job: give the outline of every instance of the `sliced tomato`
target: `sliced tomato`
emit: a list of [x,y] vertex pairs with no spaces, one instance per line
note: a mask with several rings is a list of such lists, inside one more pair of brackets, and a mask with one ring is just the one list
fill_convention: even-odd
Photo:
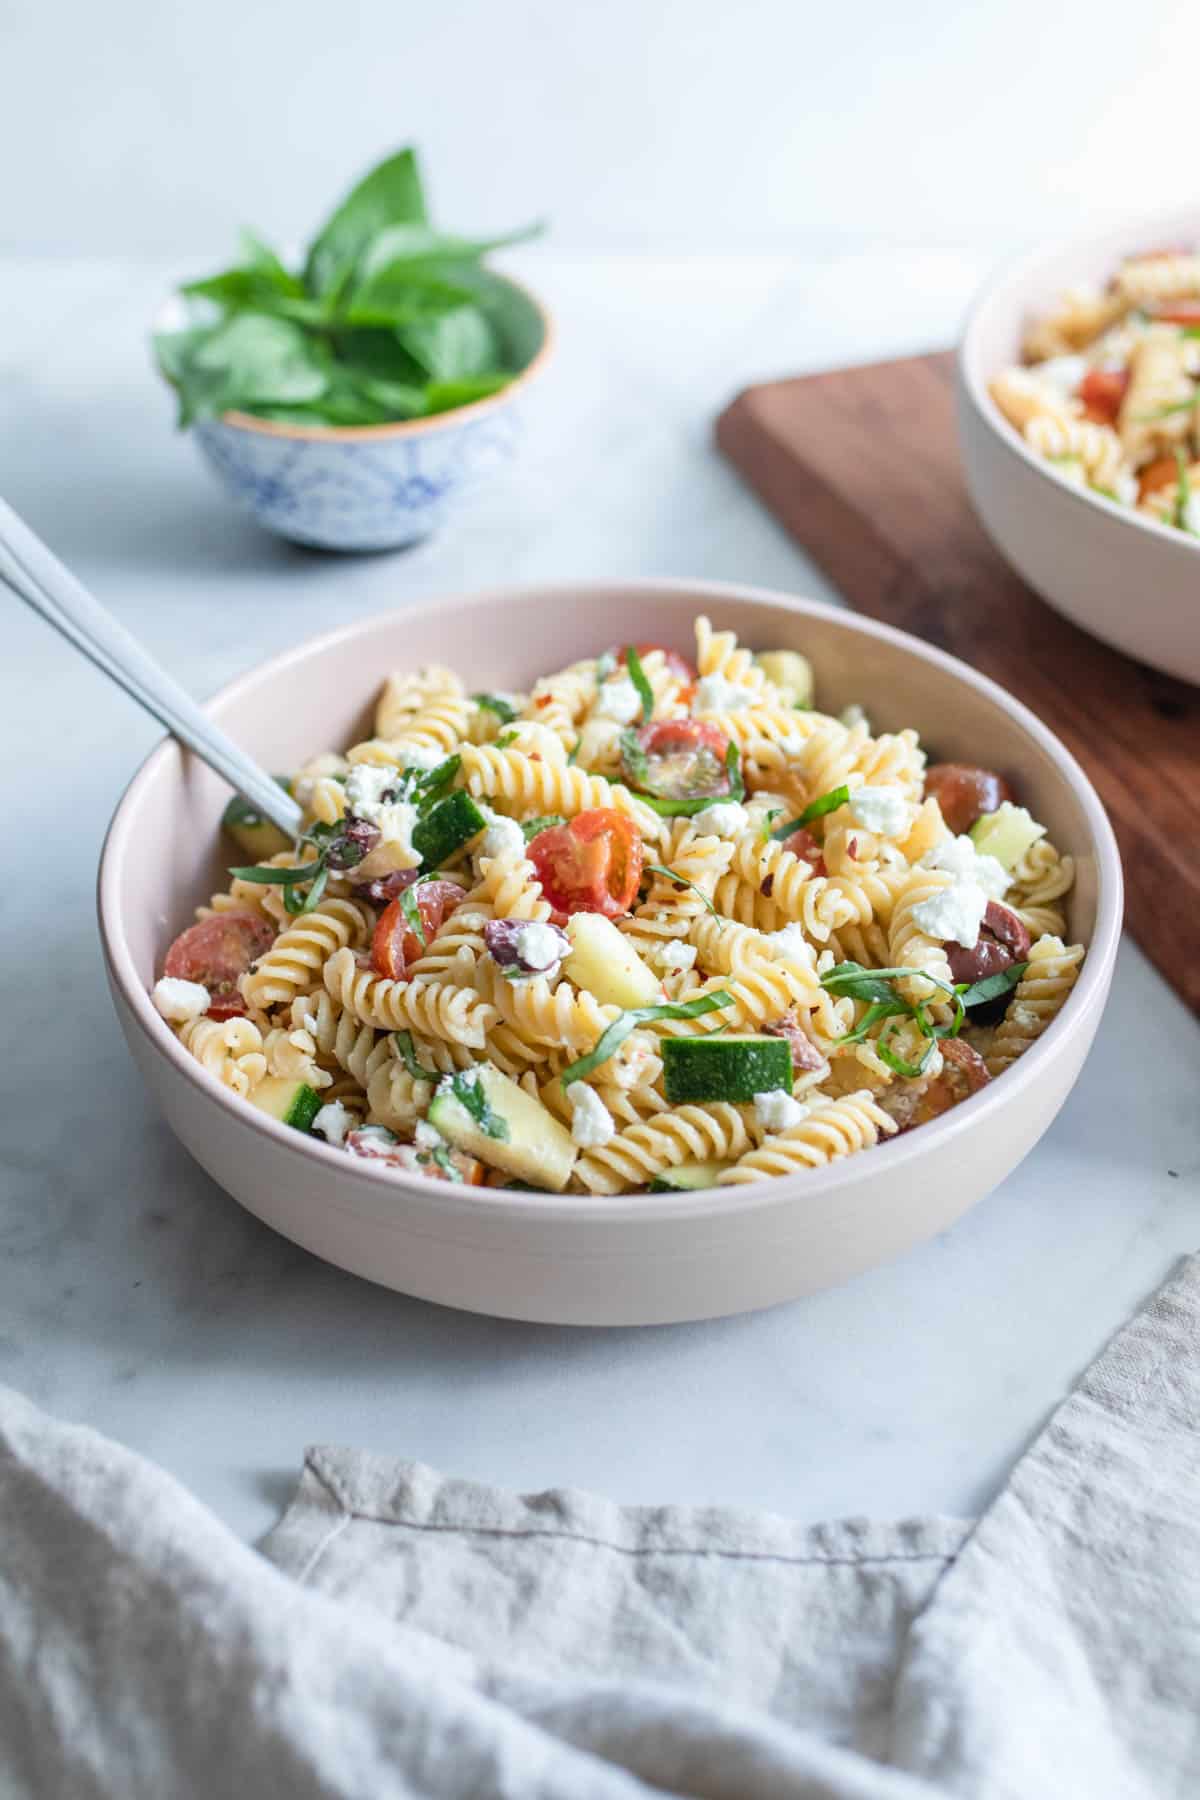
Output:
[[704,798],[720,799],[730,793],[730,778],[726,760],[730,745],[724,733],[712,723],[693,719],[653,722],[638,733],[639,756],[623,755],[623,772],[632,786],[659,798],[677,800]]
[[591,911],[613,919],[628,912],[635,901],[642,874],[643,844],[631,819],[609,807],[582,812],[563,825],[550,827],[534,836],[527,848],[527,856],[535,867],[545,898],[560,918],[576,912]]
[[376,972],[391,979],[404,979],[408,966],[419,958],[444,921],[463,899],[464,890],[456,883],[435,880],[423,883],[416,890],[415,897],[426,941],[424,947],[406,917],[399,897],[391,901],[380,916],[372,938],[371,965]]
[[[635,644],[638,656],[643,659],[650,653],[656,651],[660,652],[669,671],[679,679],[693,685],[698,679],[697,670],[680,653],[663,645],[649,642]],[[618,659],[621,666],[627,662],[628,645],[621,648]]]
[[1115,424],[1130,380],[1129,370],[1121,369],[1090,369],[1080,383],[1079,396],[1084,406],[1086,417],[1094,423]]
[[800,827],[783,840],[783,848],[810,864],[816,874],[824,876],[827,872],[822,847],[810,831],[805,827]]
[[1145,499],[1148,495],[1165,488],[1178,486],[1179,472],[1178,464],[1174,456],[1165,456],[1153,460],[1139,472],[1139,500]]
[[238,988],[239,977],[268,949],[276,933],[270,921],[252,912],[216,913],[183,931],[172,943],[164,961],[165,976],[200,983],[210,992],[209,1018],[224,1020],[247,1011]]
[[1158,320],[1186,326],[1200,325],[1200,298],[1180,298],[1167,302],[1160,303],[1153,308],[1153,317]]

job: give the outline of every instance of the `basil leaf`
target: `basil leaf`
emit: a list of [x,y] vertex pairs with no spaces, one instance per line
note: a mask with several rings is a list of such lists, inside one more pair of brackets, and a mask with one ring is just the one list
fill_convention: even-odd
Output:
[[422,949],[426,948],[428,941],[425,923],[418,904],[417,892],[427,878],[422,878],[401,891],[398,897],[401,911]]
[[771,841],[771,825],[783,809],[778,807],[768,809],[762,822],[760,834],[763,842]]
[[503,724],[510,723],[518,717],[517,711],[509,701],[498,695],[480,692],[473,695],[472,699],[478,706],[495,714]]
[[395,332],[401,344],[422,367],[433,383],[459,383],[486,375],[500,368],[504,360],[500,343],[487,316],[475,304],[465,304],[435,317],[400,325]]
[[624,653],[629,676],[638,695],[641,706],[643,723],[650,723],[654,709],[654,694],[635,646],[629,644]]
[[442,1077],[439,1072],[425,1069],[418,1060],[411,1030],[395,1031],[392,1038],[401,1059],[414,1079],[425,1081],[436,1088]]
[[730,741],[725,756],[725,766],[729,783],[729,789],[726,797],[729,801],[741,803],[745,796],[745,785],[742,773],[740,755],[736,745]]
[[417,777],[414,784],[416,805],[422,813],[446,795],[453,784],[461,768],[462,757],[456,752],[427,773]]
[[542,831],[566,824],[566,818],[560,815],[545,815],[525,821],[521,827],[527,844]]
[[426,415],[431,415],[454,410],[487,398],[508,386],[512,379],[512,373],[504,372],[450,381],[433,381],[425,390]]
[[506,1140],[509,1136],[509,1128],[506,1120],[490,1108],[479,1077],[469,1078],[466,1072],[461,1072],[448,1079],[449,1090],[487,1135],[497,1140]]
[[695,1018],[734,1003],[734,996],[730,992],[723,991],[699,996],[687,1002],[649,1006],[626,1011],[608,1026],[591,1052],[561,1071],[560,1080],[564,1092],[571,1082],[582,1079],[610,1058],[638,1025],[659,1020],[678,1020]]
[[697,883],[681,875],[676,871],[667,866],[646,863],[642,865],[646,872],[657,873],[670,877],[672,881],[681,886],[692,889],[698,894],[708,911],[716,918],[721,917],[712,901],[705,895]]
[[498,736],[494,742],[494,747],[502,750],[511,746],[516,740],[518,734],[514,731],[506,731]]
[[305,268],[305,284],[309,292],[320,296],[346,266],[355,264],[369,243],[388,226],[399,224],[425,224],[427,216],[422,183],[415,151],[407,147],[375,167],[347,194],[317,234],[309,248]]
[[279,885],[286,888],[298,883],[311,881],[320,866],[319,860],[301,866],[289,868],[273,868],[268,865],[229,868],[228,872],[234,877],[254,884],[267,885]]
[[631,728],[625,727],[619,735],[620,754],[623,770],[632,785],[639,788],[646,784],[649,774],[648,760],[637,733]]
[[850,791],[847,785],[842,785],[811,801],[800,815],[771,832],[771,837],[777,841],[782,841],[796,830],[805,827],[814,820],[836,810],[849,801]]
[[442,1170],[448,1179],[461,1184],[464,1178],[453,1162],[448,1148],[444,1145],[437,1145],[430,1153],[430,1158],[435,1165]]
[[927,1044],[919,1063],[913,1064],[889,1049],[888,1041],[898,1022],[893,1018],[888,1022],[875,1045],[876,1053],[883,1062],[896,1073],[910,1079],[918,1077],[924,1072],[934,1048],[932,1037]]
[[821,985],[829,992],[850,997],[871,1004],[890,1003],[896,1000],[897,996],[891,984],[896,978],[914,975],[916,971],[906,968],[869,969],[853,960],[836,965],[820,977]]
[[851,1044],[865,1040],[869,1035],[870,1031],[880,1020],[896,1015],[912,1013],[910,1006],[895,995],[891,1000],[875,1002],[870,1005],[856,1027],[836,1040],[840,1044]]
[[328,871],[323,862],[319,861],[310,866],[315,872],[311,883],[302,898],[295,884],[284,889],[283,898],[285,908],[291,916],[299,916],[312,911],[321,899],[328,881]]
[[959,997],[965,1010],[992,1000],[1008,992],[1018,984],[1028,968],[1028,962],[1016,962],[1006,969],[969,985],[959,987]]

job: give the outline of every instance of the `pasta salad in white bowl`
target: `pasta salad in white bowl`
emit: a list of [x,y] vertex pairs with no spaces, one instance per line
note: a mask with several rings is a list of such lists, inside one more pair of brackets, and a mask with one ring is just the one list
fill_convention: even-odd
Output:
[[[976,1114],[980,1163],[929,1187],[937,1217],[990,1173],[986,1111],[1007,1088],[1019,1115],[1022,1067],[1059,1043],[1067,1069],[1090,1037],[1108,970],[1094,971],[1100,866],[1112,851],[1097,809],[1082,831],[1046,774],[1067,753],[1013,754],[991,686],[908,639],[816,608],[784,608],[663,584],[642,621],[630,590],[614,589],[615,608],[571,608],[566,659],[486,670],[418,656],[392,668],[400,621],[374,621],[331,642],[364,650],[359,691],[377,692],[341,742],[294,759],[286,777],[306,816],[295,845],[236,800],[223,811],[225,882],[145,967],[137,1013],[239,1121],[241,1141],[303,1150],[312,1167],[295,1210],[257,1182],[248,1203],[324,1255],[431,1297],[534,1317],[659,1318],[757,1305],[845,1272],[929,1226],[903,1171],[916,1147]],[[917,728],[895,717],[908,690],[921,718],[921,681],[880,686],[884,651],[987,693],[972,759],[961,692],[930,717],[953,753],[929,759]],[[843,1170],[864,1169],[863,1193],[893,1191],[910,1216],[854,1237],[852,1203],[819,1253],[821,1203]],[[417,1198],[422,1226],[405,1235],[402,1276],[352,1246],[390,1213],[391,1240]],[[693,1255],[704,1273],[658,1283],[625,1267],[646,1231],[656,1254]],[[474,1266],[507,1216],[515,1297]],[[754,1238],[803,1231],[811,1194],[807,1254],[775,1261]],[[710,1246],[741,1213],[744,1267],[713,1265]],[[445,1234],[432,1274],[413,1273],[413,1246],[434,1220]],[[336,1224],[348,1183],[370,1195],[357,1232]],[[660,636],[595,641],[623,612]],[[998,1108],[991,1164],[1024,1148]],[[538,615],[534,593],[496,601],[497,619]],[[1038,813],[1044,787],[1070,833],[1063,841]],[[246,1184],[226,1155],[215,1174],[245,1200]],[[209,1167],[214,1147],[192,1128],[180,1134]],[[533,1269],[523,1232],[541,1222]],[[784,1214],[749,1201],[777,1192]],[[429,613],[415,637],[437,636]]]
[[1001,274],[983,291],[968,321],[959,357],[959,424],[967,484],[980,519],[1004,555],[1042,596],[1075,622],[1135,658],[1190,681],[1200,681],[1200,313],[1200,217],[1193,211],[1135,224],[1027,258]]

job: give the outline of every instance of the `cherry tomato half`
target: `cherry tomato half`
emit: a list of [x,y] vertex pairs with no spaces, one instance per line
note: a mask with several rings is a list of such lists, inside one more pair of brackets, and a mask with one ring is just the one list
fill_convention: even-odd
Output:
[[272,922],[252,912],[217,913],[184,930],[172,943],[164,961],[165,976],[200,983],[211,993],[208,1016],[221,1021],[247,1011],[238,988],[239,978],[271,944],[275,934]]
[[[651,643],[637,643],[635,647],[639,658],[644,658],[653,651],[661,652],[667,669],[680,680],[693,685],[699,679],[696,669],[679,653],[663,645]],[[623,665],[627,662],[628,646],[624,646],[619,652],[618,658],[619,664]]]
[[1192,298],[1183,298],[1161,303],[1153,309],[1153,317],[1157,320],[1174,323],[1184,326],[1193,326],[1200,325],[1200,299]]
[[827,873],[822,847],[810,831],[805,827],[799,827],[783,840],[783,848],[810,864],[815,874],[823,876]]
[[589,910],[613,919],[628,912],[636,899],[643,866],[643,844],[632,820],[612,808],[584,811],[563,825],[550,827],[534,836],[527,848],[527,856],[534,865],[546,899],[559,917]]
[[1096,423],[1115,424],[1130,380],[1129,370],[1090,369],[1084,377],[1079,387],[1079,396],[1084,406],[1086,417]]
[[372,938],[371,963],[376,972],[391,979],[404,979],[408,966],[420,957],[447,917],[463,899],[464,890],[455,883],[435,880],[423,883],[417,888],[415,896],[426,940],[424,947],[406,919],[399,897],[391,901],[381,915]]
[[730,793],[730,779],[726,761],[730,742],[716,725],[701,720],[682,719],[654,722],[639,731],[638,742],[646,768],[632,767],[630,757],[623,758],[625,777],[639,790],[664,799],[722,798]]
[[1164,456],[1153,460],[1139,472],[1139,500],[1144,499],[1147,495],[1168,487],[1177,487],[1179,480],[1179,471],[1178,464],[1174,456]]

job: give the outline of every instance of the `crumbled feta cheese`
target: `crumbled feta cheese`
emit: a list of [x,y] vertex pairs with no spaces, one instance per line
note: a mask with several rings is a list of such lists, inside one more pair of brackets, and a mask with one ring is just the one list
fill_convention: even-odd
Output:
[[551,972],[564,957],[569,949],[569,941],[560,929],[550,924],[532,921],[521,923],[514,934],[518,964],[541,975]]
[[727,838],[736,837],[747,830],[749,823],[749,814],[739,802],[723,801],[710,805],[695,815],[694,824],[698,832]]
[[152,992],[152,1002],[163,1018],[172,1023],[183,1023],[201,1016],[207,1012],[210,1002],[209,992],[202,984],[178,978],[164,977],[157,982]]
[[518,720],[502,730],[506,748],[518,751],[525,755],[560,766],[566,764],[567,750],[560,736],[549,728],[537,721]]
[[894,837],[904,834],[910,825],[911,807],[899,788],[867,785],[859,788],[851,794],[848,809],[853,822],[864,829],[884,837]]
[[751,690],[728,681],[724,676],[717,673],[702,677],[697,684],[693,707],[693,713],[727,713],[743,709],[753,704],[755,696]]
[[638,717],[641,711],[641,699],[633,682],[628,676],[619,676],[603,683],[598,692],[595,705],[596,716],[613,720],[622,725],[632,724]]
[[1011,883],[1011,876],[997,858],[978,852],[972,839],[965,834],[947,839],[929,851],[920,859],[923,866],[945,871],[978,884],[990,899],[1002,900]]
[[685,970],[690,969],[694,966],[697,956],[697,947],[672,938],[656,948],[656,959],[660,965],[668,969]]
[[324,1104],[314,1117],[312,1130],[322,1135],[329,1144],[339,1147],[344,1145],[347,1133],[355,1128],[358,1122],[354,1114],[340,1101],[332,1101]]
[[1049,358],[1037,365],[1037,376],[1052,387],[1065,398],[1073,398],[1088,369],[1085,356],[1065,354]]
[[427,1120],[423,1119],[417,1122],[414,1132],[414,1140],[416,1145],[421,1148],[430,1150],[439,1147],[443,1141],[441,1134]]
[[915,905],[912,910],[913,921],[928,935],[941,941],[957,943],[968,949],[974,947],[978,941],[980,928],[988,902],[988,895],[976,881],[959,876],[948,886]]
[[809,1113],[809,1107],[793,1098],[786,1090],[778,1089],[754,1094],[754,1104],[756,1119],[760,1128],[768,1133],[783,1131],[803,1120]]
[[425,773],[430,772],[446,759],[441,750],[423,745],[406,743],[401,741],[390,746],[405,769],[413,769]]
[[492,858],[512,855],[524,856],[525,838],[520,825],[512,819],[493,814],[480,843],[480,852],[484,857]]
[[802,925],[794,920],[779,930],[765,934],[775,960],[811,962],[812,949],[805,937]]
[[610,1112],[596,1092],[580,1080],[569,1084],[565,1090],[566,1098],[572,1109],[571,1134],[574,1142],[582,1148],[602,1147],[616,1135],[616,1125]]
[[838,715],[841,724],[848,729],[861,725],[866,727],[869,732],[870,726],[869,720],[862,706],[858,702],[848,704]]
[[359,817],[373,817],[364,808],[377,808],[384,793],[396,783],[398,773],[392,767],[370,764],[355,764],[346,776],[345,790],[347,811]]

